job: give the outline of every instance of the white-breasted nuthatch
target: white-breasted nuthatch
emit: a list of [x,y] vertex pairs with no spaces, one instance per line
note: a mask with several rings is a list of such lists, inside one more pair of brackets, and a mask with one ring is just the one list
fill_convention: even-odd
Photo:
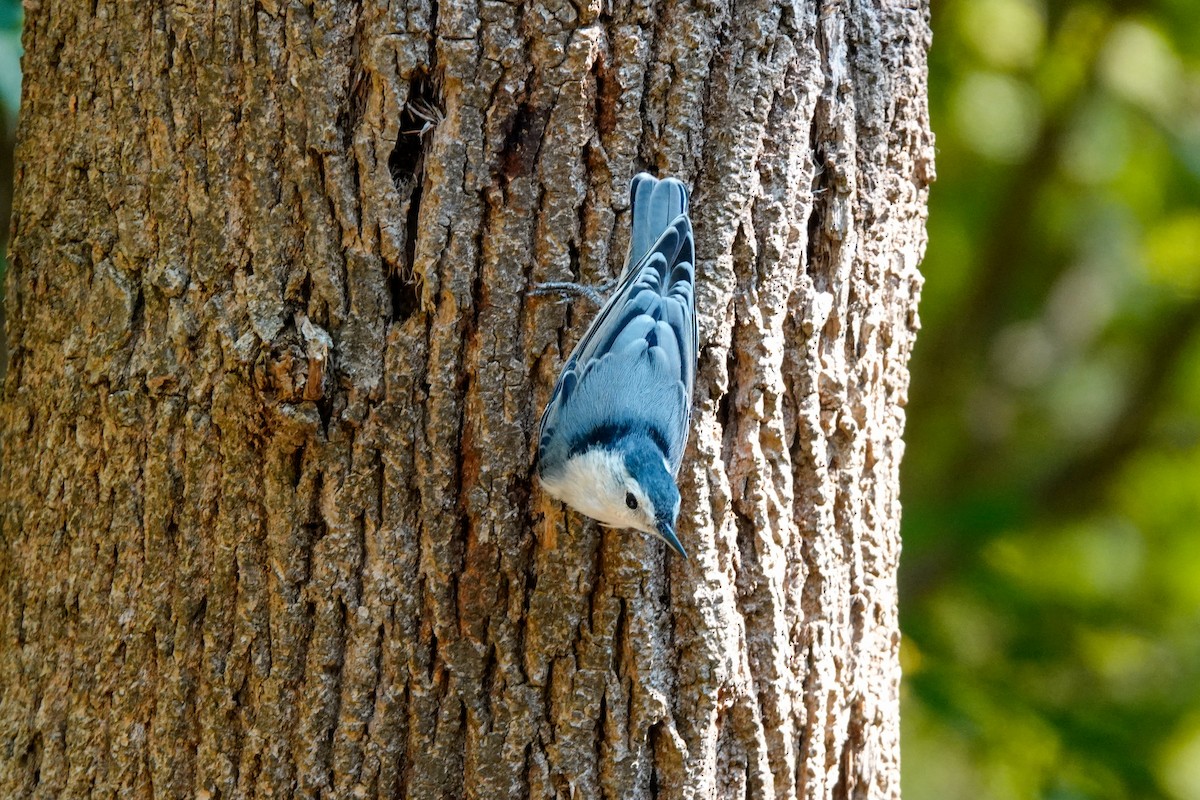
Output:
[[631,242],[624,269],[614,290],[571,353],[542,415],[537,470],[546,492],[606,526],[631,528],[658,535],[683,557],[688,557],[675,532],[681,498],[675,482],[689,434],[692,394],[699,350],[694,293],[694,244],[685,186],[674,178],[659,180],[643,172],[631,180]]

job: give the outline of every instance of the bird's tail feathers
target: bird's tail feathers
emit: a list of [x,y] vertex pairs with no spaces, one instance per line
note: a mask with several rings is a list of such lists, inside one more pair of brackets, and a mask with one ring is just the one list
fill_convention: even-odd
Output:
[[674,178],[658,179],[646,173],[638,173],[631,182],[631,214],[632,218],[630,246],[626,268],[638,263],[650,250],[661,235],[676,218],[688,211],[688,192],[683,183]]

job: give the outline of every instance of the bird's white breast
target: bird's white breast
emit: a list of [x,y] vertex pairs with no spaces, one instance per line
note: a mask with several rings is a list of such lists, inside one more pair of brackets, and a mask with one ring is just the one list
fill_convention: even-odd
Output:
[[[648,500],[631,478],[620,454],[603,448],[593,448],[569,458],[560,470],[541,476],[541,483],[548,493],[582,513],[607,525],[649,531],[643,513],[653,519],[654,511]],[[633,491],[637,497],[642,515],[628,508],[624,499],[627,491]]]

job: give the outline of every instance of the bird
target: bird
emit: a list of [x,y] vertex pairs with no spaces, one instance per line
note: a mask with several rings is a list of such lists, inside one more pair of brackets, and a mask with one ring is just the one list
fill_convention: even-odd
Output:
[[[688,556],[676,533],[681,498],[676,482],[689,435],[692,398],[698,359],[698,324],[695,303],[695,252],[687,189],[680,180],[640,173],[631,180],[631,237],[625,265],[615,287],[565,362],[541,418],[537,463],[539,480],[546,493],[610,528],[629,528],[656,535],[686,560]],[[561,291],[571,284],[542,284]]]

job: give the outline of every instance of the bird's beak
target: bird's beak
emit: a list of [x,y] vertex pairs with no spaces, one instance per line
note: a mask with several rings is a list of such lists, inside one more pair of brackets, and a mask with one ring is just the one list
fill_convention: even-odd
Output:
[[673,550],[686,560],[688,560],[688,555],[682,546],[674,531],[672,524],[666,520],[658,521],[657,528],[657,533]]

